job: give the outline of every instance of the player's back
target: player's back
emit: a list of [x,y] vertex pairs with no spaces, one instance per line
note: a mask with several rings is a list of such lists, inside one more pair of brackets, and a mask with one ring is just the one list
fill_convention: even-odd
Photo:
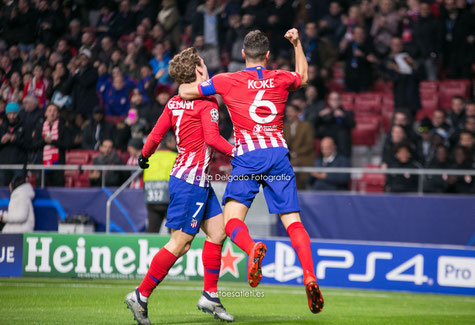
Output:
[[175,165],[171,171],[171,175],[185,180],[189,183],[201,186],[208,186],[207,172],[213,151],[213,149],[206,144],[201,120],[202,116],[202,111],[208,108],[211,104],[215,110],[216,118],[219,118],[216,108],[217,104],[215,99],[209,97],[191,101],[185,100],[178,96],[175,96],[166,103],[165,109],[169,115],[174,132],[176,137],[178,152]]
[[[221,95],[228,108],[234,127],[236,143],[235,156],[258,149],[281,147],[287,148],[283,135],[283,123],[285,107],[288,97],[289,91],[298,89],[302,81],[297,73],[279,70],[267,70],[261,67],[254,67],[242,71],[217,75],[212,80],[215,91]],[[202,84],[202,89],[207,86]]]

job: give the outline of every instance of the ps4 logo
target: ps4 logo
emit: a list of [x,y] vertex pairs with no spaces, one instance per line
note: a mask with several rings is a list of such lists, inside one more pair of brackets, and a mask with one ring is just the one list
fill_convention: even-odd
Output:
[[[295,265],[296,259],[296,254],[292,247],[281,242],[276,242],[275,247],[275,261],[262,267],[263,277],[272,278],[279,282],[287,282],[296,279],[300,283],[303,272],[301,268]],[[424,257],[421,253],[415,255],[385,274],[386,281],[401,281],[414,283],[416,285],[421,285],[425,283],[432,285],[434,281],[424,274]],[[317,256],[316,275],[318,280],[324,280],[327,276],[328,271],[332,269],[349,269],[353,267],[355,260],[354,254],[350,250],[330,249],[317,249]],[[378,261],[387,260],[392,260],[394,255],[390,252],[381,252],[375,251],[367,254],[365,272],[361,274],[357,273],[348,273],[348,280],[351,282],[371,282],[375,278]]]

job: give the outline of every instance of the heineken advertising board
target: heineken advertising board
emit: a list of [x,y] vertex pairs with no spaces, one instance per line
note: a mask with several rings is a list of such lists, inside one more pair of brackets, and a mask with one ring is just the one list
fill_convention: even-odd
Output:
[[[81,235],[37,233],[23,235],[23,276],[68,277],[114,279],[142,279],[146,273],[154,255],[165,245],[169,238],[168,236],[148,235],[108,235],[100,234]],[[204,237],[196,237],[186,255],[180,258],[169,272],[167,278],[185,280],[201,280],[204,272],[201,258],[204,241]],[[245,281],[246,277],[247,261],[245,254],[236,246],[228,240],[224,245],[222,259],[221,278],[226,281]]]

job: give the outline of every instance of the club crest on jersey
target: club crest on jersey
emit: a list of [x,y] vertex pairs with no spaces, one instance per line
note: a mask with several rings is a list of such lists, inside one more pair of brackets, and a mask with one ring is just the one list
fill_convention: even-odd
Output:
[[191,227],[194,228],[197,226],[198,222],[199,221],[195,218],[193,218],[190,224]]
[[211,121],[217,123],[218,123],[219,119],[219,113],[217,109],[215,108],[213,108],[210,113],[211,117]]

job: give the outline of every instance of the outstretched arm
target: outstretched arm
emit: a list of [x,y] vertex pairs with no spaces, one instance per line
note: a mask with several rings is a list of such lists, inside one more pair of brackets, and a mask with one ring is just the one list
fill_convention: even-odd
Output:
[[301,76],[301,86],[305,86],[308,81],[308,63],[305,56],[301,42],[299,38],[298,29],[293,28],[286,32],[284,37],[289,40],[294,47],[295,53],[295,72]]

